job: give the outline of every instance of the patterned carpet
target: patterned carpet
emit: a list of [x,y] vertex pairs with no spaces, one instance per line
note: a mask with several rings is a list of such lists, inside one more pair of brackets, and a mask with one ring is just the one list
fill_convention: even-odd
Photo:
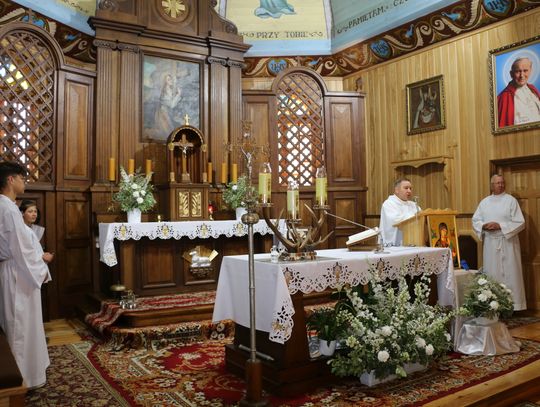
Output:
[[[26,400],[28,406],[121,406],[125,405],[144,406],[235,406],[243,396],[244,384],[243,380],[226,372],[224,368],[224,344],[231,341],[221,326],[209,333],[210,337],[223,338],[182,345],[170,344],[158,349],[139,348],[135,349],[126,348],[116,351],[110,344],[89,340],[74,345],[51,347],[50,351],[52,364],[48,371],[47,387],[30,392]],[[337,385],[319,389],[302,397],[283,399],[267,395],[272,406],[294,407],[331,406],[335,407],[356,406],[396,406],[419,405],[507,373],[534,361],[540,359],[540,343],[522,340],[522,351],[517,354],[492,357],[471,357],[452,353],[444,360],[427,371],[413,375],[406,379],[396,381],[372,388],[360,385],[357,380],[344,381]]]

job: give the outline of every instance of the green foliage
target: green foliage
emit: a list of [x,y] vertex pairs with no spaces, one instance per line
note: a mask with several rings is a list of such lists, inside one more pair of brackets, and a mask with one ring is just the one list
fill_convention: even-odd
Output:
[[254,187],[249,185],[247,176],[244,175],[239,177],[236,184],[230,183],[227,186],[227,187],[223,193],[223,200],[229,208],[234,209],[246,206],[246,198],[250,192],[254,197],[256,192]]
[[451,337],[447,330],[447,326],[453,314],[447,312],[440,307],[427,305],[430,290],[428,277],[423,277],[414,286],[414,301],[411,297],[405,278],[400,275],[397,288],[389,282],[381,282],[374,274],[368,293],[361,293],[356,289],[345,289],[347,296],[338,303],[338,317],[346,328],[341,336],[345,346],[330,362],[332,372],[339,376],[359,376],[363,373],[374,371],[376,377],[384,377],[391,374],[402,376],[406,375],[403,365],[409,363],[427,364],[435,358],[444,355],[451,345]]
[[341,320],[338,316],[338,311],[334,308],[324,308],[316,311],[307,318],[307,325],[308,329],[317,331],[317,335],[320,340],[325,340],[329,342],[338,339],[344,331],[343,325]]
[[121,209],[126,212],[133,209],[137,208],[144,212],[149,211],[156,203],[155,199],[152,193],[153,187],[150,183],[150,175],[146,176],[139,173],[139,169],[135,174],[128,175],[123,167],[121,165],[120,170],[121,178],[119,184],[119,191],[114,195],[113,199],[120,204]]
[[470,289],[465,298],[464,303],[460,310],[460,314],[476,317],[481,317],[492,318],[500,316],[504,318],[511,316],[513,309],[513,300],[511,294],[511,290],[504,284],[496,281],[490,277],[484,274],[478,274],[471,285]]

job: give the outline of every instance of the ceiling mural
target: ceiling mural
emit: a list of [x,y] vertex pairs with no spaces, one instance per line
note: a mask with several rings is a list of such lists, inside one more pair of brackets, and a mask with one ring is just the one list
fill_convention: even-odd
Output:
[[262,77],[275,76],[283,69],[294,66],[302,66],[312,68],[323,76],[344,76],[423,48],[460,34],[474,30],[501,20],[508,17],[540,6],[540,2],[536,0],[506,0],[502,1],[486,0],[462,0],[457,3],[356,44],[332,55],[326,56],[273,57],[261,58],[246,58],[245,77]]
[[252,46],[246,55],[251,56],[274,55],[298,55],[301,49],[303,54],[320,54],[330,53],[331,48],[330,33],[330,26],[326,24],[325,0],[221,0],[220,11],[225,9],[225,17],[236,25],[238,29],[238,33],[244,37],[244,41]]

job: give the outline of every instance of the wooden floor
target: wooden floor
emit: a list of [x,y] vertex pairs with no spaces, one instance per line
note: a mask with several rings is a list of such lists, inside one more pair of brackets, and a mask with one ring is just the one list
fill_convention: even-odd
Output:
[[[505,375],[492,380],[450,395],[425,405],[428,406],[487,406],[491,407],[506,406],[520,406],[523,401],[523,397],[526,396],[526,401],[540,405],[540,360],[534,363]],[[78,320],[56,320],[44,324],[49,346],[75,343],[82,340],[75,330],[83,324]],[[514,337],[540,341],[540,323],[537,323],[514,329],[510,331]],[[526,315],[540,317],[540,311],[528,311]]]

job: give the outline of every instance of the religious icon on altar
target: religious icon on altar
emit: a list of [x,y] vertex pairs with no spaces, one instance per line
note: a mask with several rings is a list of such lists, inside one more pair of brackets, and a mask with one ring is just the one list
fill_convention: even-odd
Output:
[[145,55],[143,61],[143,82],[142,89],[143,111],[143,140],[165,141],[174,129],[182,125],[184,115],[188,114],[192,123],[195,127],[199,127],[200,105],[200,78],[201,64],[194,62],[183,61]]
[[206,145],[202,133],[196,128],[189,124],[190,117],[186,114],[184,118],[186,124],[174,130],[170,135],[167,141],[168,152],[168,168],[170,181],[175,183],[178,179],[182,183],[202,182],[202,174],[206,169],[205,157],[206,153]]
[[444,90],[443,81],[443,76],[440,75],[435,77],[410,84],[406,86],[406,93],[407,133],[409,135],[442,129],[446,127]]
[[460,257],[458,243],[458,236],[455,218],[455,215],[432,215],[427,217],[429,229],[429,241],[431,247],[445,247],[449,248],[452,254],[453,263],[455,268],[460,268]]

